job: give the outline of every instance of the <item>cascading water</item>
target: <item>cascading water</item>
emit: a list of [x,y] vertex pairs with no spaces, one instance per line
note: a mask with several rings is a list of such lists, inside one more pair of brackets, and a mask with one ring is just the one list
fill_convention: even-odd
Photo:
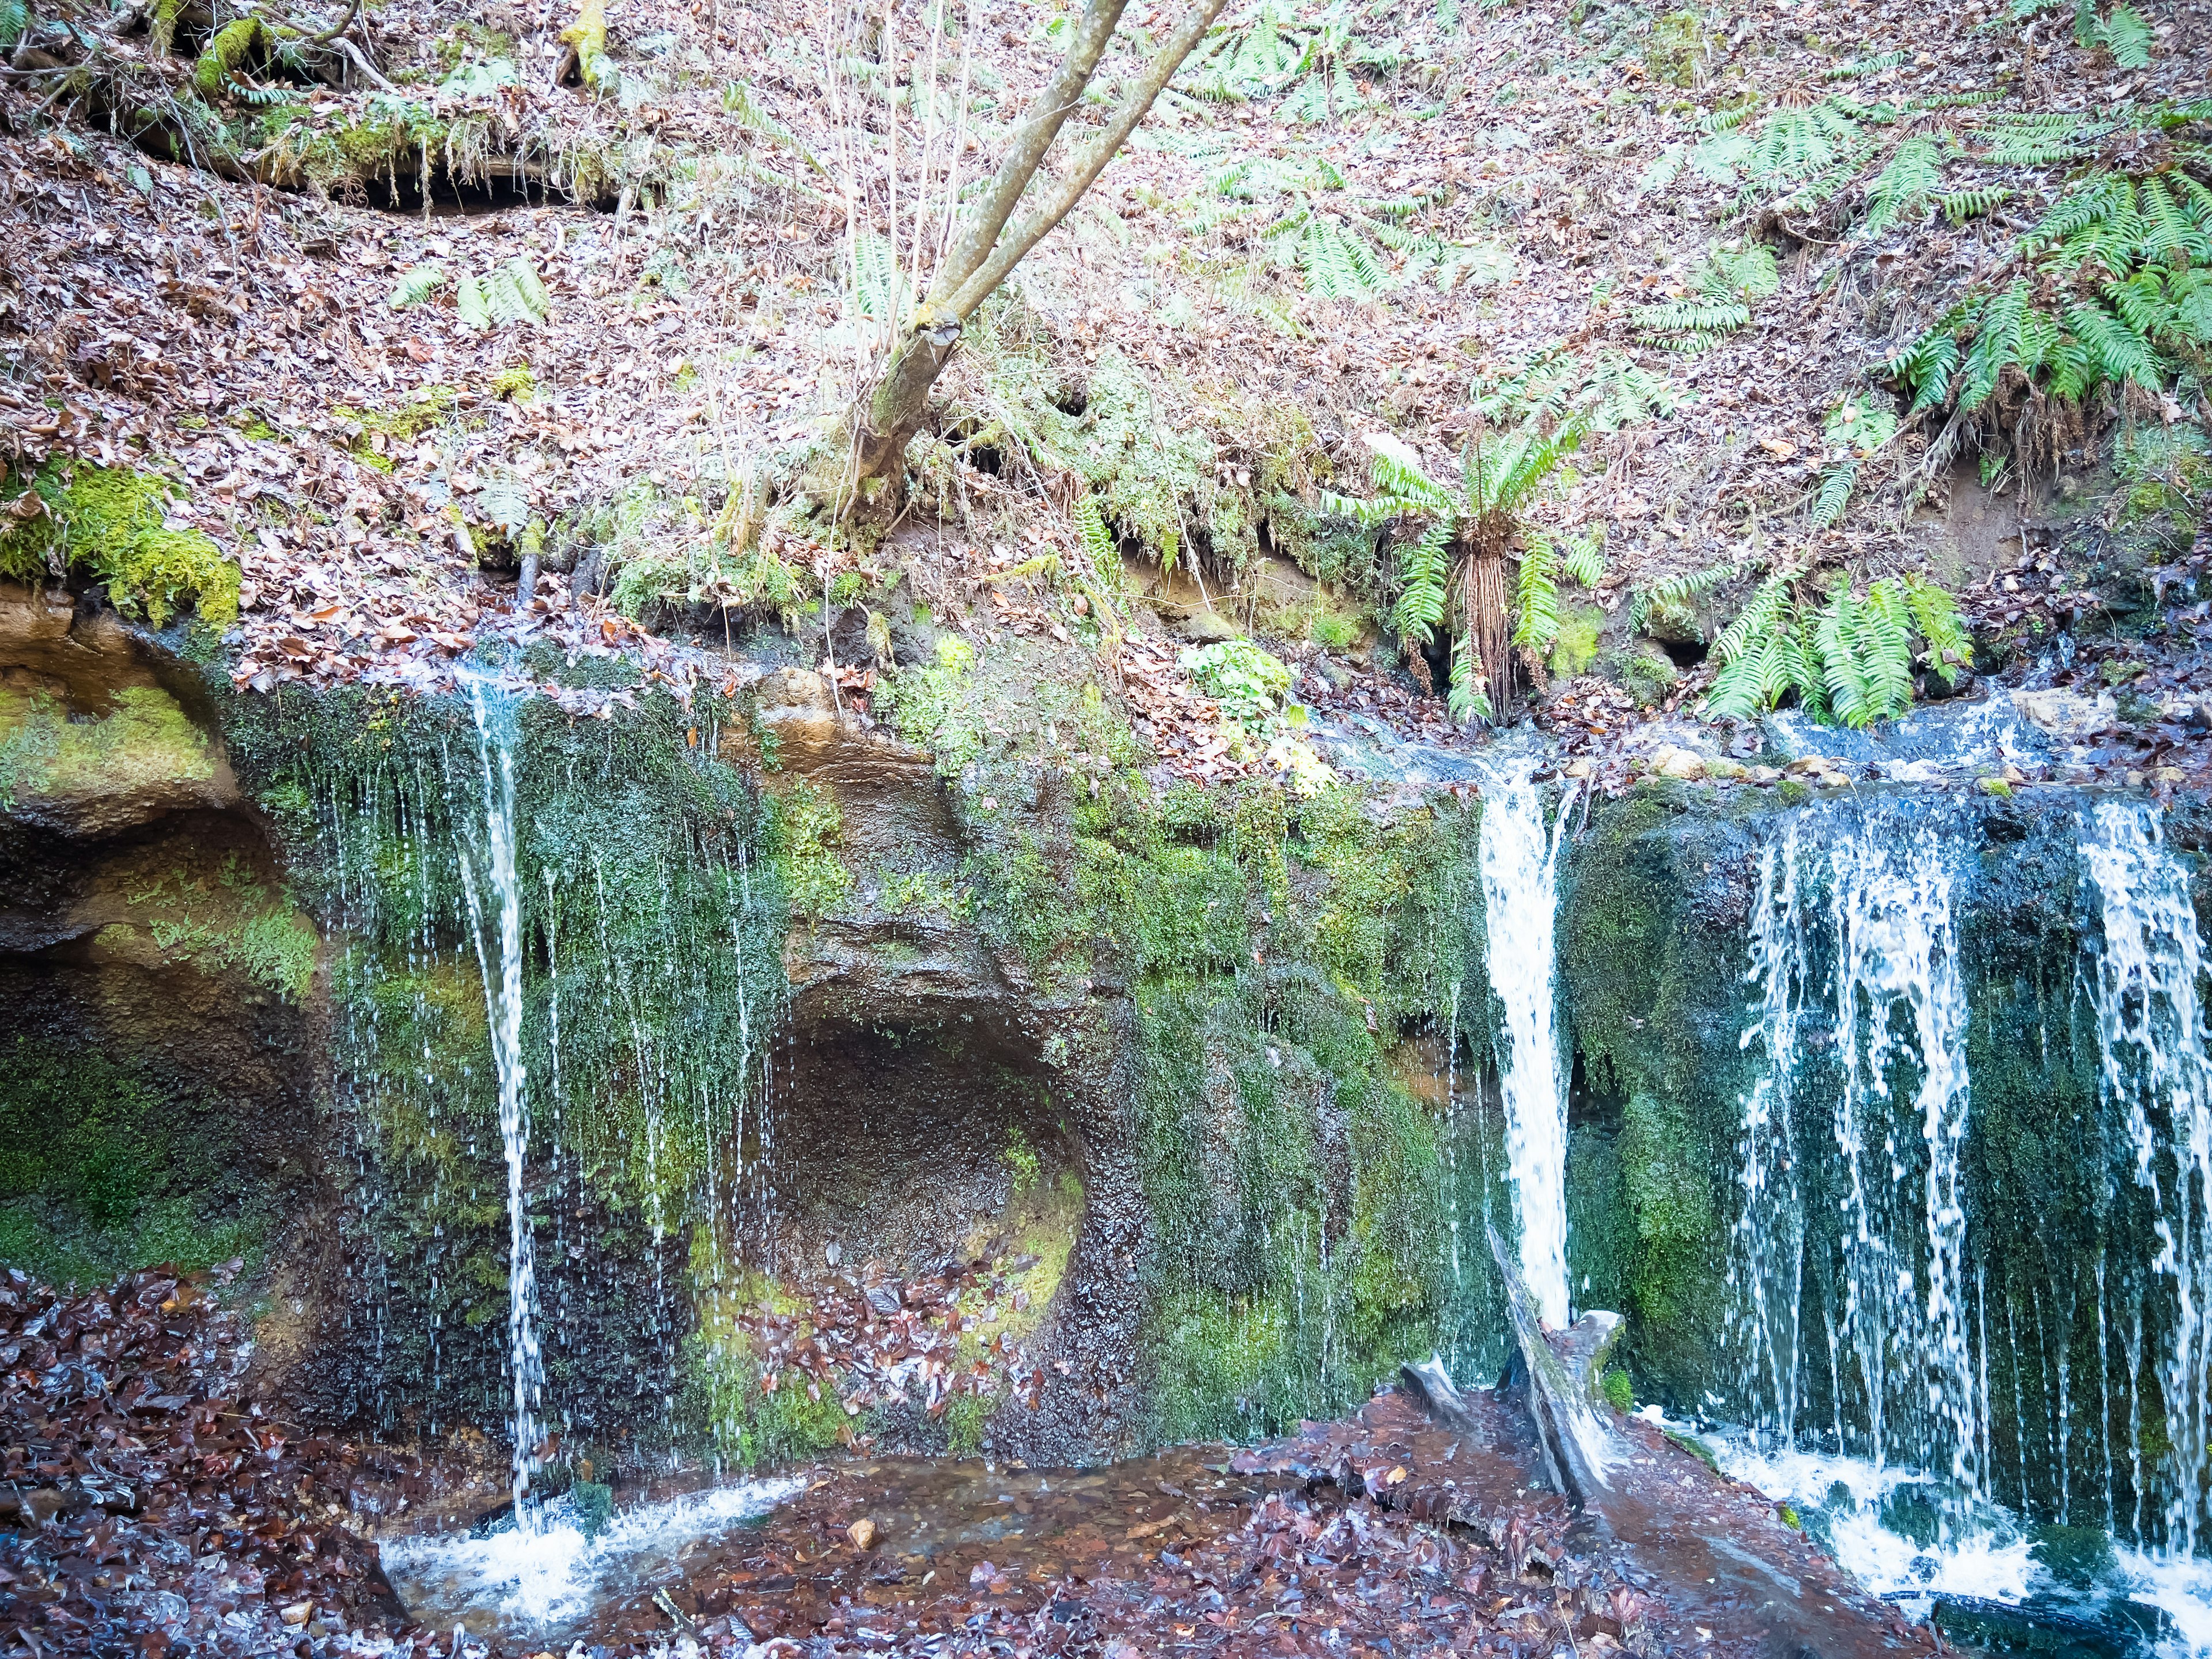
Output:
[[1524,1279],[1541,1318],[1557,1329],[1570,1322],[1570,1295],[1566,1255],[1566,1086],[1555,1012],[1557,869],[1568,811],[1563,801],[1555,823],[1547,834],[1541,796],[1529,765],[1491,770],[1483,780],[1480,857],[1486,907],[1487,969],[1491,987],[1503,1010],[1504,1052],[1499,1055],[1509,1167],[1518,1223],[1518,1255]]
[[2212,1053],[2209,1053],[2200,993],[2205,965],[2187,866],[2166,847],[2156,809],[2135,801],[2100,802],[2081,824],[2081,855],[2099,900],[2103,936],[2088,988],[2100,1037],[2101,1092],[2106,1108],[2123,1122],[2133,1179],[2152,1196],[2159,1249],[2151,1269],[2166,1282],[2172,1299],[2170,1343],[2156,1373],[2165,1407],[2171,1491],[2166,1515],[2167,1551],[2183,1558],[2195,1555],[2203,1533],[2212,1425]]
[[459,866],[475,952],[483,981],[498,1086],[498,1120],[506,1165],[508,1224],[508,1364],[512,1393],[513,1491],[517,1525],[526,1530],[532,1525],[528,1488],[537,1462],[544,1370],[538,1334],[534,1258],[525,1181],[529,1127],[522,1028],[524,1007],[521,892],[517,860],[513,714],[483,678],[472,677],[466,681],[477,725],[482,786],[481,823],[464,814],[465,848]]
[[[1946,1467],[1961,1497],[1978,1493],[1988,1435],[1970,1328],[1961,1163],[1971,1097],[1966,1058],[1967,1007],[1952,911],[1952,874],[1936,832],[1868,811],[1789,823],[1761,853],[1750,927],[1755,1012],[1741,1041],[1764,1062],[1744,1097],[1739,1181],[1743,1200],[1728,1264],[1741,1393],[1750,1425],[1765,1444],[1786,1446],[1804,1431],[1825,1429],[1875,1462]],[[1799,1139],[1822,1119],[1835,1151],[1820,1187],[1839,1224],[1826,1241],[1807,1224],[1812,1193]],[[1817,1352],[1805,1330],[1808,1237],[1826,1258],[1809,1264],[1823,1291]],[[1827,1421],[1806,1421],[1806,1367],[1824,1362]]]

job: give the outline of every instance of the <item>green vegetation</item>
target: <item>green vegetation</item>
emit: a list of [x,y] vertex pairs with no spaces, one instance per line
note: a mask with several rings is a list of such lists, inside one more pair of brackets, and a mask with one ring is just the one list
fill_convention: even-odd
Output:
[[1647,338],[1678,351],[1702,350],[1750,321],[1753,303],[1778,292],[1780,277],[1772,250],[1761,243],[1738,250],[1716,249],[1689,278],[1691,292],[1685,297],[1635,307],[1635,321]]
[[1616,1366],[1607,1370],[1601,1382],[1601,1393],[1607,1404],[1615,1411],[1626,1413],[1633,1408],[1634,1396],[1632,1380],[1627,1370]]
[[1949,684],[1972,661],[1972,645],[1949,593],[1918,575],[1880,579],[1856,594],[1847,574],[1832,577],[1825,605],[1816,606],[1800,595],[1801,578],[1782,572],[1764,582],[1721,635],[1714,649],[1723,665],[1705,702],[1711,714],[1744,718],[1777,706],[1790,695],[1814,717],[1860,727],[1904,714],[1913,702],[1912,667],[1917,659]]
[[[1391,622],[1413,658],[1442,629],[1455,635],[1451,649],[1450,707],[1455,719],[1491,718],[1509,670],[1503,661],[1486,663],[1476,635],[1486,620],[1472,593],[1465,605],[1466,620],[1455,630],[1446,624],[1447,592],[1452,580],[1450,550],[1455,543],[1467,549],[1467,559],[1501,558],[1522,530],[1521,513],[1561,469],[1590,428],[1591,416],[1579,408],[1547,430],[1534,411],[1516,427],[1473,441],[1462,456],[1462,477],[1456,490],[1429,477],[1412,448],[1388,434],[1370,434],[1376,495],[1364,501],[1331,494],[1322,497],[1322,511],[1373,526],[1408,519],[1430,520],[1428,528],[1406,550]],[[1594,547],[1572,549],[1564,560],[1540,537],[1522,556],[1512,642],[1538,650],[1547,648],[1557,632],[1556,569],[1594,580],[1601,570]]]
[[10,471],[0,483],[0,492],[12,498],[33,492],[45,510],[27,518],[15,516],[0,533],[0,578],[24,582],[41,581],[67,567],[104,584],[118,611],[160,628],[187,605],[208,625],[226,625],[237,617],[240,571],[204,532],[170,528],[167,521],[173,493],[167,479],[129,469],[52,461],[27,477]]
[[854,878],[836,851],[842,840],[842,816],[834,794],[801,779],[772,799],[769,845],[779,865],[793,913],[814,921],[841,907],[851,895]]
[[209,740],[172,696],[157,687],[126,687],[113,693],[102,709],[75,720],[55,698],[41,690],[21,691],[0,685],[0,811],[18,801],[94,797],[171,783],[202,781],[215,776],[218,757]]
[[2181,165],[2137,176],[2101,172],[2074,183],[2016,246],[2012,258],[2019,272],[2000,289],[1993,285],[1970,292],[1881,370],[1911,394],[1911,410],[1981,410],[2012,375],[2054,398],[2077,403],[2102,386],[2130,383],[2155,391],[2185,368],[2201,368],[2212,340],[2212,189]]
[[198,1123],[143,1072],[74,1040],[46,1041],[19,1031],[0,1047],[0,1261],[56,1284],[96,1285],[128,1268],[165,1262],[193,1268],[258,1253],[273,1217],[274,1201],[225,1166],[228,1137],[219,1121]]

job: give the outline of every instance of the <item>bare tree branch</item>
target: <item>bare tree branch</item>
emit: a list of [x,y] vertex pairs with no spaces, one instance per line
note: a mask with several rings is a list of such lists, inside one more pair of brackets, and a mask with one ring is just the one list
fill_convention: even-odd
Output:
[[1042,204],[1002,238],[986,262],[963,283],[948,307],[952,315],[963,320],[1001,283],[1023,256],[1064,219],[1145,117],[1161,91],[1224,8],[1227,0],[1203,0],[1156,54],[1142,78],[1131,88],[1110,122],[1076,157],[1070,172],[1053,186]]
[[1001,161],[990,189],[961,232],[932,297],[933,303],[963,286],[988,258],[1000,234],[1070,114],[1073,112],[1115,33],[1127,0],[1091,0],[1077,22],[1060,69],[1028,110]]

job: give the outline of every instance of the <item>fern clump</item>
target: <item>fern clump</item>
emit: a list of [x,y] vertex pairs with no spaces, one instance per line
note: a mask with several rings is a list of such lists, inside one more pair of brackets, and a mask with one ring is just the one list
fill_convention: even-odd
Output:
[[1178,79],[1199,96],[1218,101],[1243,102],[1280,96],[1276,112],[1281,119],[1299,123],[1328,122],[1367,106],[1354,70],[1362,68],[1387,72],[1401,61],[1396,52],[1369,43],[1353,33],[1352,20],[1339,4],[1315,27],[1302,26],[1270,0],[1265,0],[1249,23],[1218,27],[1183,67]]
[[1913,574],[1875,580],[1861,594],[1844,572],[1832,576],[1824,597],[1801,595],[1799,577],[1781,572],[1762,583],[1713,647],[1722,665],[1705,702],[1707,713],[1719,717],[1753,718],[1792,698],[1813,718],[1862,727],[1903,715],[1912,705],[1916,660],[1951,685],[1972,663],[1971,640],[1952,597],[1939,586]]
[[1811,519],[1814,528],[1828,528],[1839,522],[1858,477],[1862,463],[1887,446],[1900,429],[1900,421],[1888,400],[1863,393],[1845,397],[1831,410],[1824,424],[1823,438],[1830,459],[1816,488]]
[[441,265],[426,263],[414,265],[402,276],[389,298],[389,304],[393,310],[405,310],[423,303],[447,282],[447,274]]
[[1200,204],[1187,222],[1196,234],[1223,233],[1255,240],[1275,270],[1295,273],[1309,292],[1326,299],[1362,299],[1413,283],[1430,282],[1447,292],[1464,280],[1499,282],[1513,275],[1512,258],[1494,244],[1456,242],[1423,228],[1419,222],[1442,200],[1441,193],[1384,198],[1351,194],[1344,173],[1323,155],[1308,154],[1285,158],[1244,156],[1214,171],[1210,180],[1216,200]]
[[1674,350],[1701,351],[1750,321],[1753,301],[1772,296],[1779,289],[1778,270],[1772,250],[1761,242],[1740,250],[1716,249],[1690,277],[1693,291],[1662,302],[1635,307],[1633,319],[1645,337]]
[[1883,366],[1883,375],[1907,388],[1915,410],[1957,405],[1971,413],[1988,402],[2010,374],[2061,400],[2079,401],[2101,386],[2130,382],[2156,390],[2212,344],[2212,189],[2179,165],[2138,179],[2114,173],[2094,174],[2068,190],[2021,243],[2016,255],[2025,269],[2001,290],[1972,292]]
[[1631,626],[1638,632],[1647,631],[1655,623],[1686,628],[1696,624],[1694,605],[1704,597],[1739,574],[1744,568],[1741,561],[1721,561],[1691,572],[1670,576],[1634,591],[1630,600]]
[[542,325],[550,318],[550,298],[534,265],[526,258],[519,256],[480,278],[472,274],[463,274],[456,286],[455,299],[459,318],[465,325],[481,331],[513,324]]
[[[1548,430],[1533,418],[1511,429],[1478,435],[1462,453],[1462,481],[1456,489],[1430,476],[1411,447],[1388,434],[1369,435],[1375,495],[1364,500],[1324,492],[1321,511],[1366,525],[1427,521],[1401,561],[1399,592],[1389,621],[1412,655],[1433,642],[1437,629],[1446,628],[1453,576],[1451,550],[1456,544],[1465,553],[1457,578],[1464,601],[1452,648],[1449,705],[1455,719],[1492,718],[1508,665],[1486,660],[1479,636],[1486,622],[1469,567],[1477,557],[1503,560],[1523,533],[1520,515],[1530,501],[1558,476],[1590,428],[1588,414],[1577,412]],[[1510,642],[1540,651],[1558,631],[1557,584],[1560,556],[1544,538],[1528,534],[1522,553],[1511,617]],[[1572,572],[1602,572],[1593,550],[1576,554]]]

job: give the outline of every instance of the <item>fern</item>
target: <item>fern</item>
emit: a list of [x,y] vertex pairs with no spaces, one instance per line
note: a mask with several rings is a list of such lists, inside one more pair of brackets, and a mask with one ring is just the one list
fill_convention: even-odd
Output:
[[1633,319],[1644,335],[1674,349],[1699,350],[1749,322],[1753,301],[1771,296],[1779,288],[1778,269],[1771,249],[1759,242],[1740,251],[1716,250],[1693,275],[1696,296],[1633,307]]
[[1474,719],[1491,720],[1494,712],[1487,695],[1486,672],[1471,632],[1462,630],[1453,645],[1448,712],[1454,720],[1463,722]]
[[10,52],[21,40],[29,25],[29,13],[26,0],[0,0],[0,52]]
[[1860,464],[1855,459],[1847,459],[1827,468],[1821,476],[1812,510],[1811,521],[1814,529],[1831,528],[1840,521],[1856,480]]
[[1075,501],[1072,516],[1085,554],[1094,570],[1103,572],[1113,568],[1117,551],[1114,539],[1106,525],[1096,498],[1086,490]]
[[1510,642],[1515,647],[1542,655],[1557,638],[1559,624],[1558,585],[1559,554],[1549,540],[1532,537],[1520,561],[1516,585],[1514,624]]
[[1985,147],[1982,159],[1995,165],[2012,167],[2041,167],[2076,160],[2091,154],[2094,140],[2111,130],[2112,123],[2094,122],[2083,116],[2063,112],[1993,112],[1981,120],[1976,132]]
[[519,256],[482,278],[465,273],[457,281],[456,297],[459,317],[465,325],[479,331],[512,324],[544,324],[550,314],[550,298],[533,264]]
[[1635,592],[1630,601],[1631,626],[1640,633],[1650,619],[1659,617],[1687,617],[1692,603],[1736,575],[1743,568],[1741,562],[1728,561],[1708,565],[1696,571],[1664,579]]
[[1972,641],[1953,596],[1939,586],[1917,575],[1910,574],[1904,578],[1905,598],[1914,629],[1926,645],[1923,660],[1948,685],[1955,686],[1961,672],[1972,667]]
[[1584,588],[1595,589],[1605,578],[1607,568],[1601,550],[1601,533],[1592,533],[1570,543],[1559,552],[1559,572]]
[[447,271],[436,264],[417,264],[404,274],[389,297],[389,304],[393,310],[405,310],[423,302],[447,281]]
[[1940,183],[1942,153],[1933,139],[1912,137],[1903,143],[1869,191],[1868,215],[1861,228],[1863,235],[1875,237],[1898,222],[1913,222],[1924,216]]
[[459,319],[465,325],[473,329],[488,330],[493,326],[495,321],[484,284],[472,274],[465,273],[457,280],[456,300]]
[[1792,690],[1802,690],[1805,676],[1795,635],[1795,609],[1787,574],[1777,574],[1760,585],[1715,641],[1713,653],[1722,665],[1705,700],[1709,712],[1724,718],[1751,718],[1777,706]]
[[1925,645],[1921,659],[1949,684],[1971,659],[1971,644],[1954,603],[1945,591],[1917,576],[1883,579],[1870,584],[1863,598],[1855,594],[1849,577],[1839,573],[1831,582],[1826,603],[1814,609],[1798,603],[1792,577],[1785,572],[1764,582],[1714,645],[1722,665],[1705,701],[1709,714],[1734,719],[1756,716],[1794,695],[1809,714],[1861,727],[1904,714],[1912,705],[1915,636]]
[[1968,219],[1985,216],[2012,199],[2014,193],[2010,187],[1982,185],[1946,193],[1936,197],[1936,204],[1948,222],[1954,225],[1962,223]]
[[1435,629],[1443,622],[1451,526],[1448,520],[1439,520],[1408,546],[1401,567],[1401,591],[1390,617],[1394,630],[1401,639],[1425,646],[1433,640]]
[[2083,46],[2106,50],[2118,67],[2130,70],[2148,68],[2152,61],[2153,34],[2144,18],[2123,1],[2113,5],[2103,19],[2097,18],[2091,0],[2080,0],[2075,16],[2075,36]]

